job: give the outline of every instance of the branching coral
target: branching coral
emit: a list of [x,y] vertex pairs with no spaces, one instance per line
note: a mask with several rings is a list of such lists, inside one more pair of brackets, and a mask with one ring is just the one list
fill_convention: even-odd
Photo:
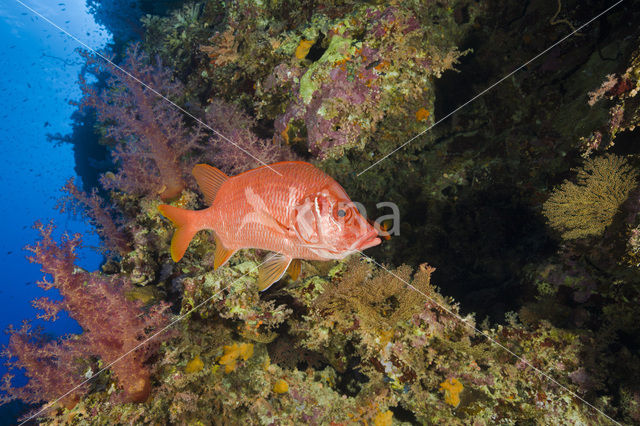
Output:
[[86,357],[83,341],[75,336],[59,341],[47,341],[44,336],[37,332],[32,330],[29,324],[25,323],[19,330],[9,329],[10,339],[2,354],[10,371],[24,368],[28,381],[24,386],[17,388],[12,386],[13,375],[9,372],[4,376],[1,390],[5,393],[0,399],[0,403],[5,403],[14,399],[20,399],[28,403],[38,403],[62,397],[61,404],[68,408],[72,408],[87,390],[88,386],[84,385],[79,386],[84,380],[82,369],[83,365],[82,358]]
[[130,251],[131,248],[129,238],[122,230],[120,225],[114,220],[112,208],[104,206],[105,201],[99,196],[95,187],[91,194],[87,194],[76,186],[73,178],[70,178],[62,189],[67,195],[62,198],[58,205],[61,213],[69,210],[74,213],[78,213],[78,209],[86,216],[90,218],[91,224],[95,227],[105,246],[109,250],[115,253],[122,255]]
[[296,158],[287,146],[275,141],[259,138],[251,129],[255,128],[257,124],[255,120],[244,113],[235,106],[215,98],[207,107],[206,117],[207,123],[225,137],[215,137],[214,141],[210,142],[206,157],[210,162],[216,165],[226,173],[232,175],[266,164],[270,164],[278,161],[291,160]]
[[119,171],[115,174],[106,174],[101,181],[106,189],[115,189],[138,194],[160,194],[164,200],[177,197],[185,187],[185,180],[191,165],[187,157],[200,147],[201,135],[198,129],[190,130],[185,126],[182,113],[167,100],[182,96],[183,86],[173,78],[171,72],[158,61],[154,63],[135,45],[127,51],[127,58],[122,67],[128,74],[99,58],[88,53],[83,54],[87,61],[87,69],[96,76],[105,71],[111,74],[107,88],[100,94],[81,77],[81,86],[84,92],[83,106],[95,107],[99,120],[106,125],[106,137],[111,138],[114,144],[113,157],[119,165]]
[[573,239],[601,235],[612,222],[621,205],[627,198],[629,194],[637,185],[638,172],[622,157],[610,154],[605,156],[587,160],[582,168],[578,170],[577,183],[566,181],[558,188],[544,204],[543,212],[549,221],[551,227],[561,232],[564,239]]
[[314,301],[313,308],[321,311],[330,310],[341,315],[353,312],[361,326],[368,330],[378,330],[383,332],[394,329],[399,322],[407,321],[422,308],[425,302],[425,296],[419,293],[434,294],[433,288],[430,284],[430,276],[435,269],[425,264],[416,275],[412,284],[417,290],[410,289],[405,283],[411,281],[411,268],[404,266],[400,268],[390,276],[386,271],[380,270],[373,273],[369,264],[353,260],[345,266],[337,285],[334,289],[327,289]]
[[75,266],[76,255],[75,250],[82,243],[79,235],[69,236],[65,234],[59,244],[52,239],[53,226],[37,225],[42,239],[27,249],[33,253],[29,260],[42,266],[42,271],[52,277],[52,282],[44,278],[39,284],[45,291],[55,287],[63,297],[62,301],[56,302],[46,298],[37,299],[33,304],[44,311],[40,318],[52,320],[56,318],[60,310],[64,310],[79,323],[83,330],[80,340],[78,354],[99,356],[106,365],[115,362],[110,368],[116,376],[123,391],[123,399],[131,401],[145,401],[150,392],[150,372],[144,362],[156,352],[159,346],[171,334],[165,334],[143,344],[143,340],[152,333],[167,324],[166,310],[169,306],[164,303],[154,306],[146,312],[141,311],[140,304],[129,300],[125,296],[125,291],[130,285],[122,280],[105,277],[97,273],[88,273]]

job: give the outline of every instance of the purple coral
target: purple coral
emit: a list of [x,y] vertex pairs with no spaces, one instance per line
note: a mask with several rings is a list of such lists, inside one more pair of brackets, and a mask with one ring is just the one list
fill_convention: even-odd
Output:
[[[256,127],[256,121],[235,106],[215,98],[207,108],[206,119],[208,125],[217,130],[220,134],[225,135],[225,139],[218,137],[212,139],[205,157],[207,161],[215,165],[228,174],[236,174],[252,168],[260,166],[264,163],[269,164],[274,162],[294,159],[294,154],[285,146],[280,143],[270,140],[260,138],[250,130]],[[228,140],[234,141],[232,145]]]
[[165,200],[177,197],[184,188],[189,165],[184,163],[186,157],[200,147],[201,134],[198,128],[191,131],[184,124],[182,112],[166,100],[178,98],[184,91],[183,85],[173,78],[171,71],[162,65],[159,60],[152,61],[135,45],[129,49],[125,62],[121,68],[88,53],[83,54],[87,61],[87,69],[96,76],[105,71],[112,75],[103,91],[99,93],[81,77],[80,81],[84,94],[82,106],[95,108],[99,120],[106,125],[106,136],[112,138],[116,144],[112,154],[120,169],[115,175],[110,173],[103,176],[102,182],[106,189],[117,189],[136,194],[159,194]]

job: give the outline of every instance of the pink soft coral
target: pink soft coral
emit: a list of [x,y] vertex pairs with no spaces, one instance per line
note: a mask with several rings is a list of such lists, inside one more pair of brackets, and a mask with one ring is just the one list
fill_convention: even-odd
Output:
[[19,330],[9,329],[11,335],[9,343],[2,353],[8,359],[6,364],[10,371],[16,369],[23,368],[28,379],[27,383],[19,388],[12,387],[13,374],[7,373],[3,378],[3,382],[0,388],[5,394],[0,399],[0,403],[4,403],[14,399],[20,399],[28,403],[36,403],[61,397],[61,402],[65,407],[70,408],[74,406],[81,395],[86,392],[87,385],[80,385],[84,379],[80,370],[81,364],[77,360],[84,357],[82,349],[83,345],[79,340],[73,337],[59,341],[48,341],[38,332],[33,330],[26,321]]
[[61,190],[65,194],[57,206],[61,212],[70,211],[75,214],[79,213],[89,218],[92,224],[101,238],[106,249],[117,254],[124,255],[130,251],[130,238],[122,231],[122,227],[118,225],[114,219],[114,212],[99,195],[95,188],[89,195],[76,186],[73,178],[70,178]]
[[100,93],[81,76],[80,81],[84,94],[82,106],[95,108],[99,121],[107,125],[106,135],[115,141],[113,156],[120,168],[116,174],[107,173],[101,181],[106,189],[116,189],[139,194],[159,194],[165,200],[178,196],[185,186],[185,181],[189,168],[184,159],[198,150],[202,135],[198,128],[191,130],[185,126],[182,112],[167,99],[177,99],[184,91],[183,85],[172,76],[172,72],[158,61],[152,61],[140,50],[138,44],[128,49],[127,58],[121,68],[88,53],[83,53],[86,59],[88,71],[98,76],[105,71],[113,75],[107,82],[107,87]]
[[[215,165],[226,173],[233,175],[264,164],[269,164],[279,161],[293,160],[297,158],[287,146],[273,140],[260,138],[252,130],[257,124],[255,120],[234,105],[215,98],[207,108],[206,117],[207,125],[216,129],[219,133],[211,139],[208,145],[208,150],[204,160]],[[225,138],[218,137],[221,133]]]
[[[5,357],[18,359],[13,366],[27,369],[27,376],[35,379],[24,388],[12,390],[9,385],[11,377],[5,380],[5,390],[9,392],[10,398],[18,398],[33,402],[59,396],[72,388],[74,358],[98,357],[111,369],[123,391],[121,397],[126,401],[140,402],[146,400],[150,392],[150,369],[145,363],[170,334],[162,333],[145,342],[153,333],[163,329],[169,323],[165,313],[169,305],[161,303],[143,312],[139,303],[126,299],[125,292],[130,286],[129,282],[95,273],[89,273],[75,266],[76,255],[75,251],[81,242],[80,235],[64,235],[58,244],[52,237],[53,227],[36,224],[42,238],[33,246],[26,248],[34,254],[28,260],[42,265],[42,271],[52,277],[51,281],[44,279],[37,284],[42,288],[48,290],[55,287],[64,298],[60,301],[53,301],[45,297],[34,301],[34,306],[43,310],[40,319],[55,320],[61,310],[67,311],[82,327],[83,333],[71,340],[43,345],[34,344],[27,328],[13,333],[10,343],[5,352]],[[56,377],[55,371],[60,371],[60,377]]]

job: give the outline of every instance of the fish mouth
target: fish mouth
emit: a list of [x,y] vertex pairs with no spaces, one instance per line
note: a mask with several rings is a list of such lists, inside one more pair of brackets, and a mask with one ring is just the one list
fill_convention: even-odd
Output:
[[367,232],[360,240],[357,245],[360,250],[364,250],[371,247],[375,246],[381,243],[381,239],[378,236],[378,231],[372,227],[371,231]]

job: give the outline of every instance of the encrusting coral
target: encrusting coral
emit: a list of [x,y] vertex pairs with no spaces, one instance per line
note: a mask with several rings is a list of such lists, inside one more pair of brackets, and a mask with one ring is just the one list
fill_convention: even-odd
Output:
[[460,394],[464,388],[461,382],[455,378],[450,379],[446,380],[440,384],[440,390],[444,392],[445,402],[455,408],[460,404]]
[[253,344],[248,343],[236,344],[235,343],[232,345],[224,346],[224,353],[218,361],[218,363],[225,366],[225,373],[230,373],[236,370],[238,361],[242,360],[247,361],[253,354]]

